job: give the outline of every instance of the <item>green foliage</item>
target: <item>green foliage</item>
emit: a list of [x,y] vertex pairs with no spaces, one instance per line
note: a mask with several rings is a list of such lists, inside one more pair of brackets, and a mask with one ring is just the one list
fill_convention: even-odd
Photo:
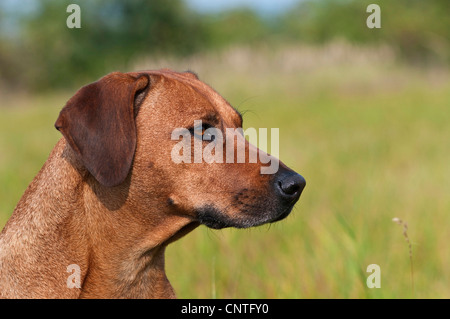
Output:
[[[180,0],[158,0],[146,1],[142,0],[122,1],[118,0],[106,1],[59,1],[41,0],[37,9],[27,16],[14,43],[16,57],[9,56],[2,65],[0,59],[0,72],[5,72],[13,83],[36,89],[46,89],[78,85],[88,78],[95,78],[113,70],[126,68],[129,62],[136,57],[168,53],[182,55],[191,53],[202,44],[202,25]],[[66,12],[67,5],[74,2],[81,6],[81,29],[69,29],[66,25],[66,20],[70,13]],[[18,68],[12,72],[9,62],[11,59]]]
[[289,39],[296,41],[323,43],[338,38],[345,39],[354,43],[384,43],[397,49],[401,57],[413,62],[450,62],[450,20],[447,15],[450,10],[450,2],[443,0],[414,1],[408,0],[380,0],[375,2],[381,9],[381,29],[369,29],[366,25],[366,19],[371,14],[366,12],[367,6],[375,1],[368,0],[307,0],[302,2],[295,8],[279,19],[279,27],[282,33]]
[[239,44],[254,44],[263,41],[271,31],[268,26],[265,20],[254,12],[248,9],[238,9],[217,14],[213,14],[204,16],[205,27],[207,34],[207,42],[209,47],[212,48],[219,49],[227,46]]

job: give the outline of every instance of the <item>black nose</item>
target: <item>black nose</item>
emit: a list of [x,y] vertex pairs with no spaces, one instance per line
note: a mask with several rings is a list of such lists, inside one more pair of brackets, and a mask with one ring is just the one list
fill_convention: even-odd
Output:
[[290,172],[282,175],[278,178],[277,182],[277,186],[280,193],[283,198],[290,200],[296,198],[298,199],[306,184],[305,179],[300,175],[294,172]]

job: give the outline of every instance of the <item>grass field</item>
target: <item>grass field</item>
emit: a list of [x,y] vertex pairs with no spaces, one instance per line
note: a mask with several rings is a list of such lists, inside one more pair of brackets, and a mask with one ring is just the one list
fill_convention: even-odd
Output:
[[[293,212],[288,218],[276,224],[245,230],[228,229],[217,231],[201,227],[168,247],[166,264],[169,278],[180,298],[450,298],[450,131],[450,71],[436,68],[414,68],[401,65],[386,49],[357,48],[340,44],[320,48],[286,48],[273,52],[268,49],[254,50],[243,48],[231,50],[222,54],[209,54],[179,61],[142,59],[135,68],[170,67],[179,70],[191,69],[198,72],[200,78],[213,86],[237,108],[244,112],[244,127],[280,128],[280,156],[282,161],[303,175],[307,181],[307,186]],[[52,126],[59,111],[74,91],[69,92],[60,92],[53,95],[25,96],[2,98],[0,109],[0,229],[5,224],[26,187],[41,167],[60,135]],[[408,222],[408,235],[412,244],[414,291],[412,286],[408,246],[400,226],[391,221],[394,216]],[[381,288],[369,289],[366,285],[369,264],[379,264],[381,271]]]

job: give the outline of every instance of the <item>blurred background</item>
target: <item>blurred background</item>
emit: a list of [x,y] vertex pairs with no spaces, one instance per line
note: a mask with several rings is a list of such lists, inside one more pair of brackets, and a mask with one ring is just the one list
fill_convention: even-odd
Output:
[[[280,127],[280,159],[306,178],[307,186],[292,214],[282,222],[247,230],[211,230],[201,227],[168,247],[166,265],[169,278],[180,298],[450,298],[450,252],[448,248],[450,229],[450,3],[446,0],[264,0],[146,0],[92,0],[86,1],[0,0],[0,230],[4,226],[27,186],[38,172],[61,135],[53,127],[59,111],[78,88],[112,71],[130,71],[168,67],[178,71],[193,70],[244,114],[244,127]],[[369,29],[366,25],[367,5],[377,3],[381,9],[381,29]],[[81,28],[68,29],[66,7],[73,2],[81,7]],[[381,267],[381,288],[368,289],[366,283],[370,263]],[[412,259],[401,227],[391,221],[396,216],[409,224],[407,234],[412,245]]]

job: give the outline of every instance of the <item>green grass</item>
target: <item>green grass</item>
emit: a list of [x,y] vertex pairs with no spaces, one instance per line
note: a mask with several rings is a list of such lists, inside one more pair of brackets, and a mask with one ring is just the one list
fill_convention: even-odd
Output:
[[[180,70],[192,68],[240,110],[245,110],[244,127],[280,127],[280,156],[283,162],[303,175],[307,181],[307,186],[292,214],[286,219],[273,225],[244,230],[228,229],[216,231],[201,227],[167,248],[167,275],[180,298],[450,298],[450,256],[448,249],[450,226],[450,115],[450,72],[430,69],[419,70],[393,64],[392,60],[374,59],[353,62],[345,60],[330,64],[319,62],[310,67],[282,68],[280,57],[264,52],[257,56],[243,57],[256,64],[242,68],[231,60],[214,64],[215,57],[164,64]],[[0,111],[0,228],[4,225],[26,187],[41,167],[60,135],[53,127],[59,110],[72,93],[52,96],[25,97],[3,101]],[[396,216],[408,223],[414,263],[414,295],[412,290],[408,246],[398,225],[391,221]],[[381,289],[370,289],[366,287],[367,266],[374,263],[381,267]]]

